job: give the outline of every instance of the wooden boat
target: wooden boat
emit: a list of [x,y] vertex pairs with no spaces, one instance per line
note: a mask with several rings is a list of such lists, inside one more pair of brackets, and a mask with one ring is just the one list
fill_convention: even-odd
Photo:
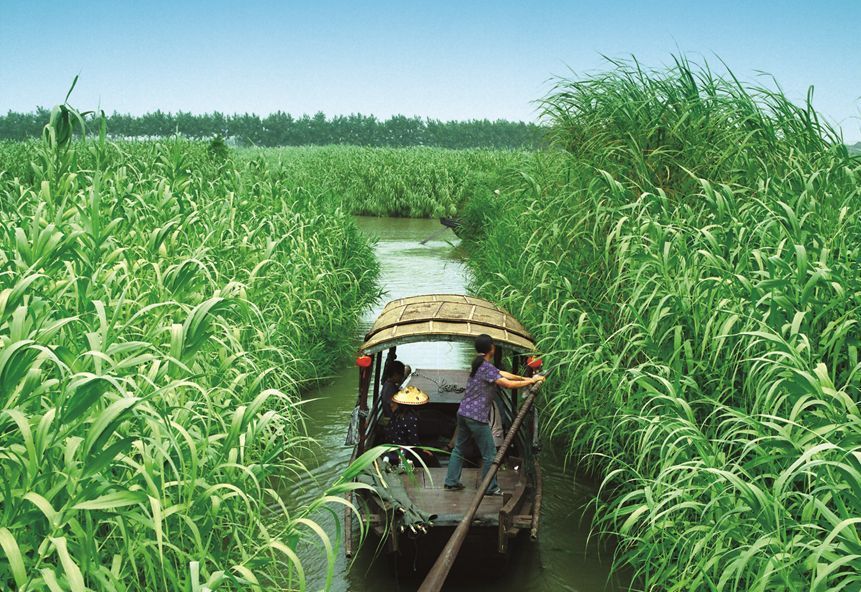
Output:
[[[531,375],[532,369],[527,364],[527,355],[535,349],[532,337],[519,321],[506,311],[482,299],[459,295],[434,294],[399,299],[388,303],[367,334],[359,352],[359,390],[356,416],[358,425],[353,459],[372,447],[385,443],[380,393],[385,366],[397,357],[397,346],[411,343],[437,341],[463,341],[472,344],[481,333],[489,334],[497,345],[495,365],[516,374]],[[387,471],[388,466],[381,462],[363,478],[382,492],[379,496],[362,490],[355,499],[370,530],[384,541],[387,552],[403,555],[408,552],[433,561],[466,512],[475,497],[481,478],[481,460],[477,452],[467,458],[461,480],[467,488],[460,491],[448,491],[443,488],[449,456],[443,453],[437,454],[442,467],[425,469],[417,464],[412,471]],[[540,468],[536,458],[538,438],[535,413],[531,408],[515,436],[497,476],[503,496],[484,497],[478,508],[464,549],[500,557],[508,553],[512,539],[527,530],[533,539],[537,538],[542,486]],[[442,450],[454,432],[457,411],[469,374],[468,368],[427,368],[418,360],[408,360],[417,366],[402,384],[415,386],[429,395],[430,403],[418,408],[419,434],[423,446]],[[504,391],[497,398],[497,408],[505,434],[517,414],[520,401],[517,392]],[[352,555],[355,543],[350,511],[346,516],[346,553]]]

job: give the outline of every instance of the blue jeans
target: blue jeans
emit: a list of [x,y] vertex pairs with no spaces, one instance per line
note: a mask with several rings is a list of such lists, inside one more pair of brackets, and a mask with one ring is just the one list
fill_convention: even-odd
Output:
[[[489,424],[477,421],[457,414],[457,435],[455,445],[450,458],[445,481],[446,485],[453,486],[460,482],[464,458],[461,452],[465,446],[471,434],[481,453],[483,462],[481,475],[482,481],[489,469],[496,453],[496,449]],[[498,487],[495,475],[487,490],[491,491]]]

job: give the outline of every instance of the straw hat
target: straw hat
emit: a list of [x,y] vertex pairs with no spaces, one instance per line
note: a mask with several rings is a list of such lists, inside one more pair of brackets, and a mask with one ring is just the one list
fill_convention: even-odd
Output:
[[417,406],[426,404],[429,400],[429,396],[418,388],[413,386],[408,386],[392,396],[392,402],[405,405],[413,405]]

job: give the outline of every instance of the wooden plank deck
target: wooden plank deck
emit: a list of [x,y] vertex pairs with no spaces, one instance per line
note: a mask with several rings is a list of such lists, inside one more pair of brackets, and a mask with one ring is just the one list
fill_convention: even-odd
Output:
[[[437,515],[436,524],[458,523],[462,518],[475,495],[480,482],[480,468],[463,468],[461,482],[467,487],[459,491],[448,491],[443,488],[447,468],[429,468],[430,480],[423,470],[419,469],[412,475],[401,475],[403,485],[414,504],[424,512]],[[499,512],[503,504],[503,496],[485,496],[476,512],[476,522],[494,525],[498,524]],[[507,493],[513,493],[524,478],[521,471],[508,468],[499,472],[497,478],[500,488]]]

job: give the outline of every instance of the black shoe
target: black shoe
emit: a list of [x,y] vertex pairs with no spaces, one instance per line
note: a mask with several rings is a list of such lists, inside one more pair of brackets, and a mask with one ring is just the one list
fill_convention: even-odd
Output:
[[453,491],[457,491],[465,489],[465,487],[462,483],[458,483],[454,485],[452,485],[444,484],[444,489],[446,490]]
[[496,488],[489,490],[484,494],[487,496],[503,496],[503,492],[500,487],[496,487]]

